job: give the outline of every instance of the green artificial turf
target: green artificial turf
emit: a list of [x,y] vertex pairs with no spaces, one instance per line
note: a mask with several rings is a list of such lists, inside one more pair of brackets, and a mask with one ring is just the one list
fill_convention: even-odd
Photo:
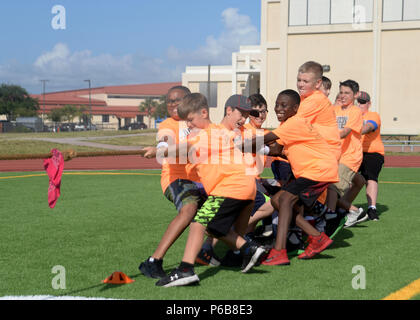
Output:
[[[164,198],[160,186],[160,171],[156,170],[108,172],[65,173],[62,178],[61,196],[54,209],[49,209],[47,201],[48,178],[44,173],[0,172],[0,271],[0,296],[17,295],[55,295],[155,300],[169,299],[184,300],[259,300],[380,299],[420,278],[418,264],[420,253],[415,247],[419,241],[420,219],[418,213],[418,197],[420,185],[420,168],[384,168],[380,178],[378,206],[380,222],[368,221],[339,233],[332,246],[314,259],[302,261],[292,257],[290,266],[260,266],[243,275],[238,269],[197,266],[195,269],[201,280],[198,286],[171,288],[155,287],[156,280],[144,277],[138,270],[138,264],[152,254],[168,224],[176,213],[172,204]],[[187,235],[186,231],[166,254],[163,267],[168,272],[180,263]],[[112,285],[101,282],[115,271],[122,271],[136,281],[130,284]],[[54,266],[63,266],[65,270],[65,289],[53,289],[53,281],[58,274],[52,272]],[[352,285],[359,273],[352,272],[356,266],[362,266],[366,276],[366,289],[355,289]],[[363,189],[354,203],[366,209],[366,200]],[[223,255],[226,248],[222,244],[216,248],[218,255]],[[264,176],[270,177],[270,171],[266,169]]]

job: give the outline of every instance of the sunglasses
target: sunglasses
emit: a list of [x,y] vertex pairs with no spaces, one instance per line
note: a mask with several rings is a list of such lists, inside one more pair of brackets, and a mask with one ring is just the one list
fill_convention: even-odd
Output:
[[361,99],[357,99],[358,103],[361,104],[366,104],[368,101]]

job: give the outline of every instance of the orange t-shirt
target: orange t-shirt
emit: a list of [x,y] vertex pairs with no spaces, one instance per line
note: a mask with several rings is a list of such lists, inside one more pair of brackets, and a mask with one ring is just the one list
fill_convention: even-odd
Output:
[[362,136],[362,140],[363,152],[372,153],[378,153],[384,156],[384,146],[380,135],[381,121],[379,114],[376,112],[369,111],[363,114],[363,121],[364,125],[367,121],[372,121],[376,123],[377,127],[375,130],[368,133]]
[[256,195],[256,190],[255,175],[248,174],[242,151],[234,146],[236,139],[242,140],[241,132],[237,133],[228,129],[222,125],[210,124],[209,127],[200,131],[197,136],[188,139],[191,146],[190,154],[194,154],[194,159],[190,160],[196,170],[205,190],[208,195],[227,197],[240,200],[254,200]]
[[[163,159],[162,165],[161,180],[161,185],[163,192],[164,192],[172,182],[178,179],[185,179],[198,182],[199,178],[196,172],[187,161],[187,157],[169,157]],[[160,123],[157,135],[159,141],[165,140],[169,145],[178,144],[181,142],[186,141],[189,131],[185,121],[178,121],[171,118],[169,118]]]
[[297,114],[300,117],[307,119],[318,131],[323,138],[328,142],[338,162],[341,156],[341,141],[338,128],[337,127],[336,117],[333,106],[330,101],[321,91],[317,90],[307,97],[302,98]]
[[361,110],[357,106],[351,105],[344,109],[340,106],[335,106],[335,111],[337,119],[337,124],[339,129],[350,128],[351,132],[343,139],[342,148],[342,154],[339,162],[350,168],[352,171],[357,172],[361,164],[363,157],[363,153],[361,139],[361,132],[363,125],[363,120]]
[[284,146],[284,151],[290,163],[293,173],[296,178],[302,177],[319,182],[338,182],[338,163],[336,157],[331,151],[330,146],[314,127],[307,120],[296,115],[286,121],[276,129],[272,131],[279,139],[278,142]]

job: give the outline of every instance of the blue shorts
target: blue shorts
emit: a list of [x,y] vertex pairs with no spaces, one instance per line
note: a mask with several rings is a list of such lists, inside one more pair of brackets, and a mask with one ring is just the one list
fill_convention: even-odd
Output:
[[207,195],[202,184],[193,181],[182,179],[177,179],[170,184],[164,193],[165,197],[174,204],[178,212],[187,204],[192,203],[196,203],[199,209],[207,198]]

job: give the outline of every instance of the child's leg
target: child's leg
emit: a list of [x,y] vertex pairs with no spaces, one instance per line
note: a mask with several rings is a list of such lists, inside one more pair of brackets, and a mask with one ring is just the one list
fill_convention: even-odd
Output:
[[282,190],[275,195],[272,200],[273,207],[278,208],[278,214],[279,212],[278,221],[278,229],[274,248],[279,251],[286,248],[287,236],[289,228],[293,214],[293,206],[298,201],[298,197],[286,191]]
[[268,201],[258,209],[253,216],[251,216],[248,223],[248,227],[247,232],[250,232],[254,230],[258,222],[263,219],[269,217],[273,214],[274,210],[274,209],[270,201]]
[[194,264],[196,258],[201,249],[203,243],[205,232],[205,226],[197,222],[192,222],[190,225],[190,229],[182,261],[190,264]]
[[309,223],[304,217],[304,206],[302,205],[295,205],[294,210],[296,214],[296,225],[300,228],[307,234],[315,237],[320,235],[320,232]]
[[178,238],[188,226],[194,217],[197,211],[197,203],[188,203],[182,207],[178,214],[171,222],[167,228],[156,250],[153,254],[152,257],[156,259],[162,259],[168,250],[171,246]]
[[234,228],[237,234],[244,236],[247,230],[250,217],[252,210],[254,206],[254,202],[252,201],[243,209],[234,224]]

